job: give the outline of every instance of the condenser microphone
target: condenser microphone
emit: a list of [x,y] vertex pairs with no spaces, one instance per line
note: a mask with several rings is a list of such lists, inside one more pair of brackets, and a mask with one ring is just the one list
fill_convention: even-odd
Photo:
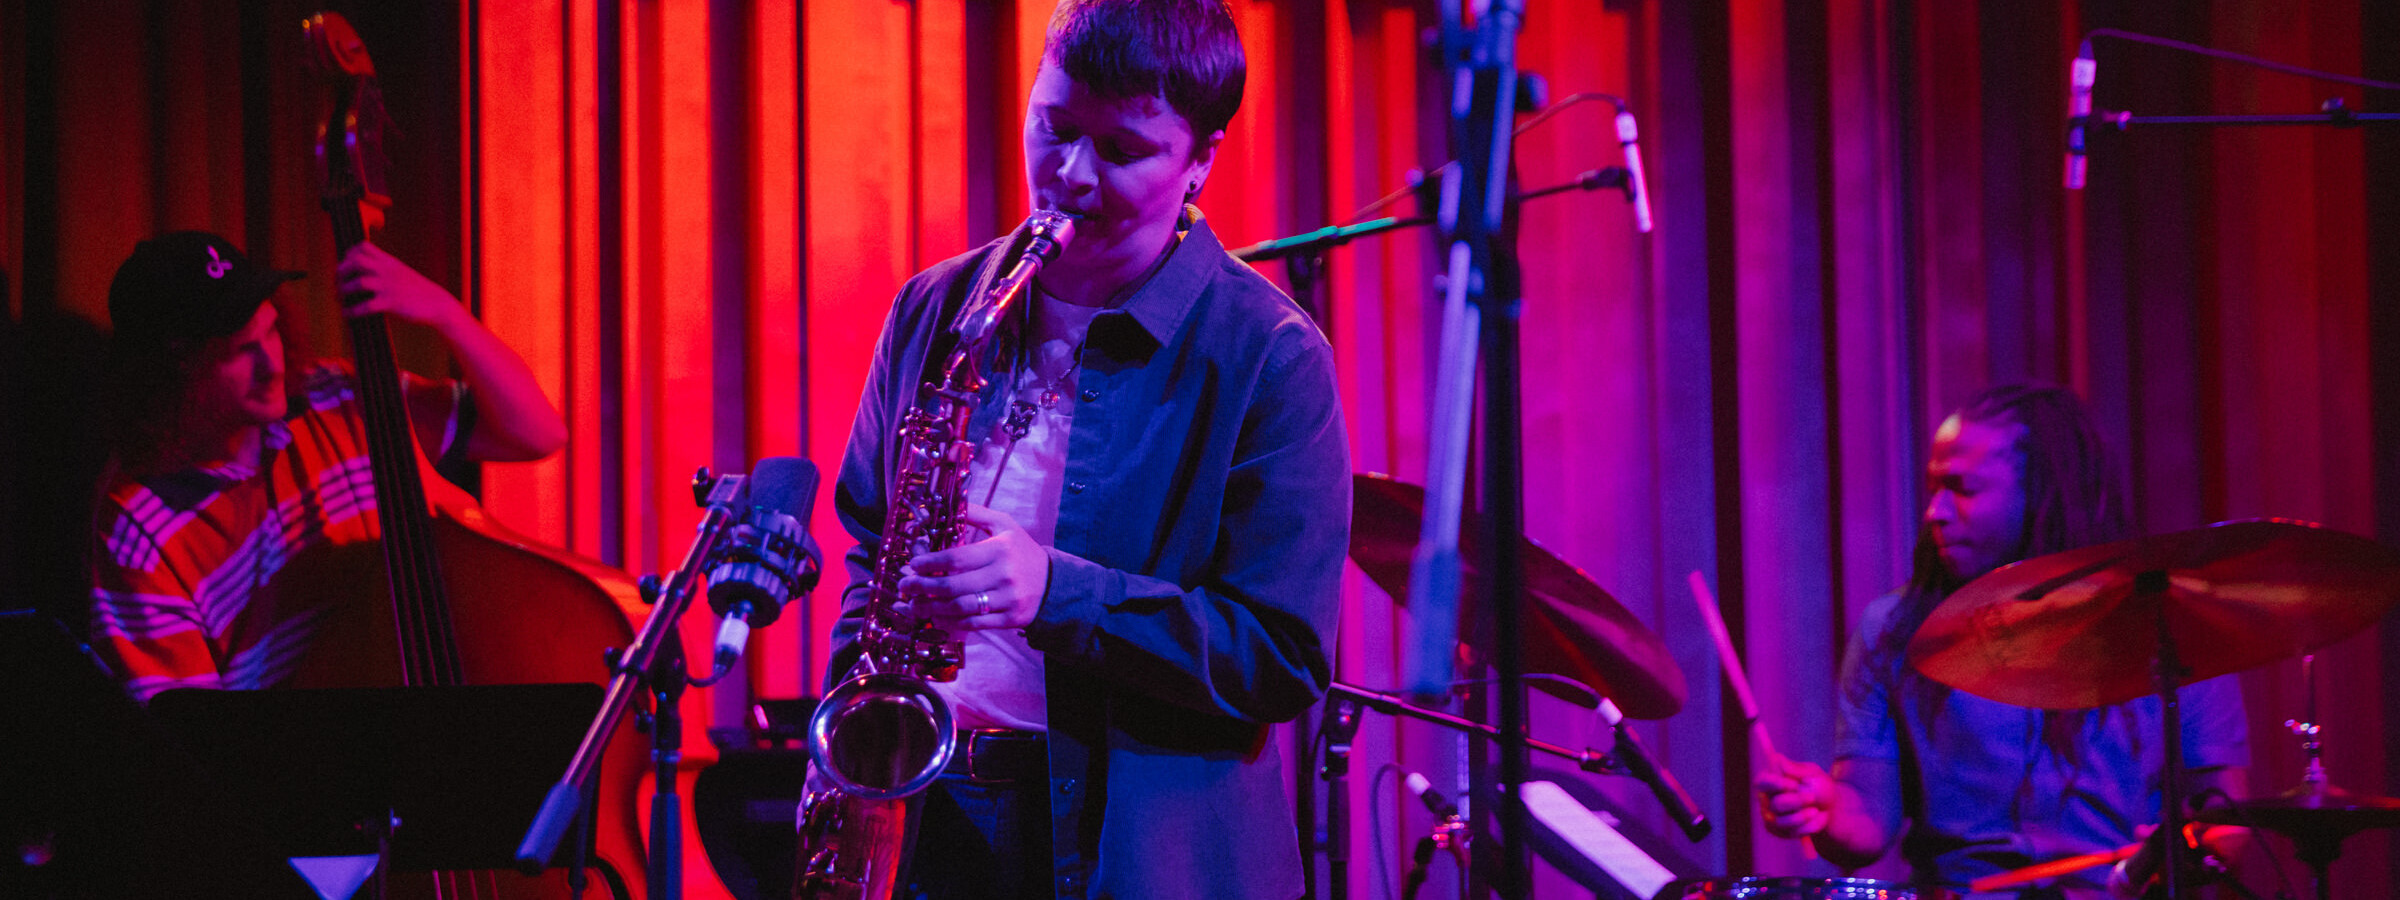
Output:
[[1650,234],[1654,225],[1638,143],[1638,130],[1635,118],[1628,107],[1620,103],[1615,121],[1622,151],[1623,165],[1627,172],[1627,187],[1628,199],[1633,204],[1637,231]]
[[2086,186],[2087,164],[2087,130],[2092,114],[2092,93],[2096,78],[2096,64],[2089,39],[2082,42],[2070,69],[2070,95],[2067,144],[2064,173],[2064,188],[2071,190],[2081,190]]
[[710,607],[722,617],[715,642],[715,664],[721,671],[730,667],[745,648],[751,630],[772,624],[790,599],[813,588],[820,575],[820,553],[802,523],[818,489],[819,475],[813,463],[796,457],[771,457],[760,462],[748,481],[749,500],[746,518],[733,530],[727,547],[708,574]]
[[1445,819],[1457,816],[1459,812],[1454,803],[1432,786],[1429,780],[1421,773],[1409,772],[1403,780],[1406,788],[1423,803],[1430,813]]
[[1603,699],[1599,707],[1600,714],[1609,724],[1615,738],[1610,754],[1631,774],[1648,786],[1670,817],[1691,842],[1700,842],[1712,831],[1712,825],[1673,775],[1655,762],[1626,722],[1624,715],[1612,700]]

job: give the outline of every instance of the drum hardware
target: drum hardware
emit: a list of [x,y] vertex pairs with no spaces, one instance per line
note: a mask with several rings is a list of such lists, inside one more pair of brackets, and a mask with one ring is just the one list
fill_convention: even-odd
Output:
[[[1908,664],[1932,680],[1997,702],[2044,709],[2077,709],[2117,704],[2154,692],[2163,700],[2162,830],[2179,833],[2185,820],[2178,686],[2317,650],[2372,624],[2400,602],[2400,552],[2357,536],[2290,520],[2248,520],[2067,551],[2003,566],[1960,588],[1932,612],[1908,647]],[[2239,824],[2245,815],[2266,828],[2309,832],[2308,854],[2329,864],[2341,838],[2360,828],[2400,825],[2400,800],[2335,797],[2322,787],[2320,765],[2318,786],[2280,798],[2229,805],[2203,813],[2205,822]],[[2187,849],[2169,840],[2161,878],[2169,897],[2180,897]],[[2294,730],[2314,742],[2315,723]],[[2319,898],[2330,896],[2319,865]]]
[[1920,888],[1900,883],[1870,879],[1835,877],[1754,877],[1683,881],[1662,894],[1660,900],[1955,900],[1956,895],[1942,888]]
[[2275,797],[2239,801],[2195,815],[2200,822],[2249,826],[2280,832],[2294,843],[2296,857],[2311,868],[2317,899],[2329,900],[2331,892],[2328,870],[2348,836],[2363,830],[2400,827],[2400,799],[2356,794],[2330,785],[2322,763],[2322,726],[2318,723],[2313,653],[2302,657],[2303,680],[2306,687],[2307,720],[2286,720],[2285,727],[2301,741],[2306,760],[2302,785]]

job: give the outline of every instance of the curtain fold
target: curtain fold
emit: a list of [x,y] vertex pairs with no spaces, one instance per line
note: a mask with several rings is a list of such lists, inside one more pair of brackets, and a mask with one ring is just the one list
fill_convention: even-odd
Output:
[[[2143,529],[2164,532],[2240,516],[2287,515],[2391,539],[2392,284],[2394,141],[2332,129],[2104,129],[2092,139],[2090,188],[2061,190],[2066,61],[2086,29],[2124,27],[2340,72],[2394,71],[2393,14],[2365,0],[1931,2],[1927,0],[1570,0],[1530,3],[1519,59],[1559,97],[1590,90],[1626,96],[1639,121],[1659,230],[1642,237],[1617,192],[1573,192],[1527,204],[1523,232],[1528,535],[1585,572],[1662,635],[1693,689],[1681,715],[1640,727],[1725,835],[1678,849],[1709,873],[1828,872],[1756,827],[1749,751],[1683,580],[1696,569],[1717,586],[1782,750],[1827,762],[1834,665],[1864,603],[1900,582],[1916,536],[1925,440],[1941,414],[1988,383],[2038,377],[2082,390],[2122,458]],[[641,573],[675,565],[699,518],[687,492],[693,470],[742,471],[775,454],[836,466],[884,310],[907,275],[1011,228],[1026,215],[1019,127],[1050,7],[1039,0],[796,3],[786,0],[484,2],[350,11],[377,58],[398,125],[390,246],[460,295],[531,363],[574,435],[557,459],[481,472],[486,505],[518,530]],[[213,228],[273,264],[309,270],[291,325],[297,353],[342,351],[308,155],[319,89],[299,70],[298,3],[161,2],[0,9],[0,241],[12,454],[0,458],[0,563],[27,574],[31,601],[77,616],[83,498],[66,486],[97,471],[94,447],[54,435],[82,434],[109,273],[137,239],[167,228]],[[1200,203],[1230,247],[1351,221],[1352,212],[1443,163],[1448,85],[1420,41],[1437,8],[1425,0],[1234,0],[1251,62],[1248,94]],[[1438,249],[1422,229],[1334,249],[1317,310],[1338,357],[1356,468],[1423,483]],[[2102,38],[2097,104],[2144,113],[2296,113],[2336,95],[2355,109],[2391,110],[2392,98]],[[1446,733],[1369,717],[1353,768],[1352,890],[1376,892],[1428,821],[1378,768],[1393,763],[1453,782],[1458,747]],[[2387,685],[2400,684],[2400,640],[2377,628],[2320,656],[2333,778],[2354,791],[2400,792]],[[828,584],[758,637],[745,676],[686,700],[688,769],[707,764],[709,728],[741,729],[750,700],[814,693],[839,586]],[[1540,188],[1619,161],[1608,105],[1594,102],[1543,124],[1518,141],[1521,184]],[[1345,588],[1339,674],[1369,687],[1393,686],[1410,613],[1355,576]],[[2306,690],[2292,661],[2246,674],[2257,794],[2295,784],[2298,746],[2281,734]],[[2388,895],[2400,857],[2382,832],[2352,838],[2335,870],[2347,893]],[[1673,834],[1638,785],[1598,781],[1628,822]],[[1571,744],[1595,737],[1580,712],[1546,705],[1537,735]],[[822,490],[809,522],[832,562],[848,547]],[[403,364],[440,375],[448,360],[418,339]],[[717,890],[695,856],[693,895]]]

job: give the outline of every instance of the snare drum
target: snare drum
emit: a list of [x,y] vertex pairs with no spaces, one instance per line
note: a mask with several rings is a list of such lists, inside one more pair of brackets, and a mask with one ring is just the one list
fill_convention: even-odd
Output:
[[1822,877],[1751,877],[1686,880],[1676,884],[1660,896],[1660,900],[1819,900],[1948,900],[1957,896],[1940,888],[1921,889],[1903,883],[1861,878]]

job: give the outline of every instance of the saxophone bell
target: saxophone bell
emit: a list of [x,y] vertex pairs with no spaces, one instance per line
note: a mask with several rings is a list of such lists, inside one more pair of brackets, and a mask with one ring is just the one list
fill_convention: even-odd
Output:
[[921,384],[918,404],[902,415],[882,537],[858,643],[861,655],[851,674],[812,711],[805,743],[818,773],[831,786],[806,797],[799,829],[799,867],[793,888],[795,897],[837,900],[887,900],[897,891],[910,799],[938,779],[956,750],[957,732],[949,704],[930,684],[953,679],[964,660],[963,644],[925,620],[897,612],[902,566],[914,548],[943,550],[956,544],[967,502],[963,488],[975,445],[967,432],[973,398],[987,385],[977,359],[990,345],[996,326],[1026,291],[1044,264],[1055,258],[1074,235],[1074,214],[1044,209],[1028,220],[1029,240],[1006,274],[963,307],[950,329],[959,339],[940,375]]

